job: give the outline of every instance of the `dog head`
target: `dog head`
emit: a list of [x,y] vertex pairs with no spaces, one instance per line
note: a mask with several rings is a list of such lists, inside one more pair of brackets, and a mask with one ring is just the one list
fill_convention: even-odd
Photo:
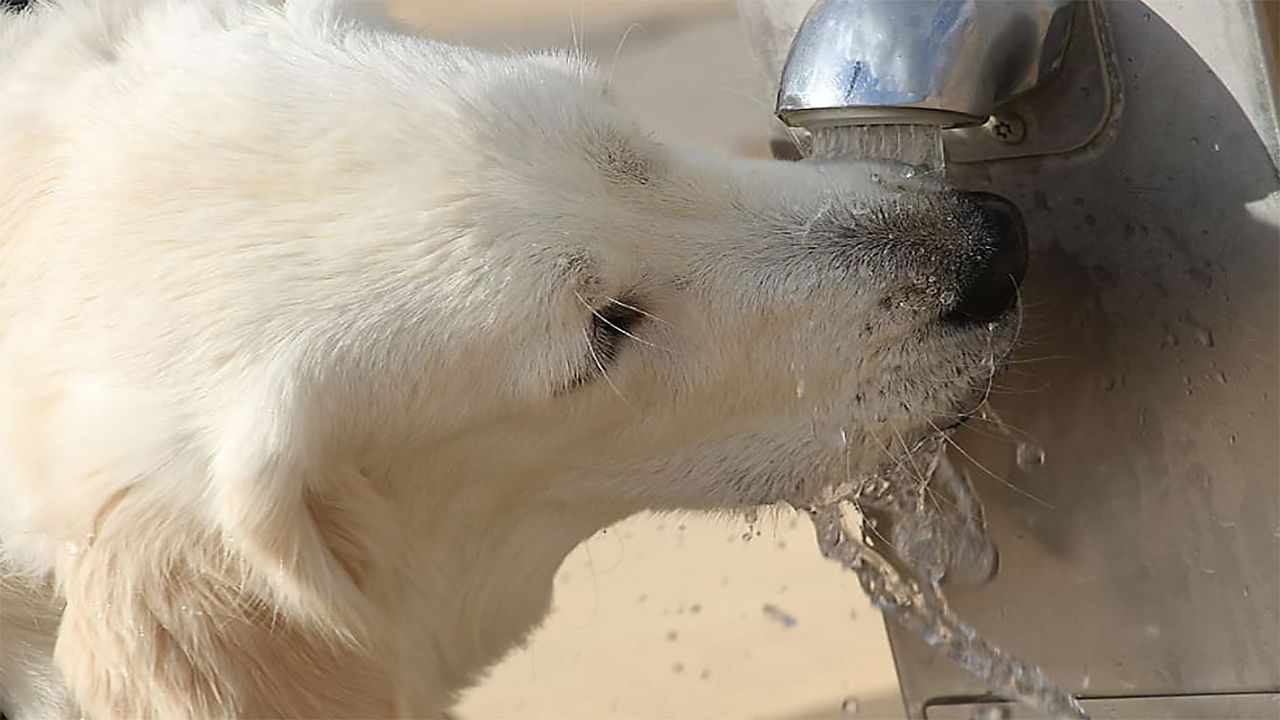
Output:
[[433,355],[431,418],[447,413],[455,458],[484,458],[474,477],[538,475],[568,498],[629,507],[709,508],[807,500],[833,484],[867,473],[906,454],[920,438],[955,424],[978,403],[1017,332],[1016,289],[1026,264],[1026,233],[1017,209],[995,195],[957,191],[933,180],[909,177],[898,168],[867,163],[786,163],[718,158],[656,143],[629,123],[588,67],[566,56],[477,59],[450,92],[471,114],[448,127],[431,159],[466,168],[441,184],[437,227],[417,240],[438,247],[422,281],[435,308],[423,321],[447,327],[447,350]]

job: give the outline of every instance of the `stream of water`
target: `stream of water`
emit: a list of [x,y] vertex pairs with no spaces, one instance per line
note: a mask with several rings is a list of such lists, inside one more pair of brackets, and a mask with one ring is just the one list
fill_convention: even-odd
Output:
[[[940,587],[944,577],[977,583],[988,579],[995,570],[996,550],[987,533],[983,507],[965,471],[948,454],[947,439],[941,435],[926,441],[888,471],[843,486],[830,501],[808,509],[822,553],[854,572],[863,590],[877,607],[983,681],[993,693],[1021,702],[1057,720],[1088,718],[1078,701],[1050,680],[1039,668],[994,646],[952,611]],[[812,155],[829,160],[889,160],[913,166],[912,172],[945,172],[940,128],[929,126],[878,125],[821,128],[812,131]],[[1027,473],[1045,463],[1044,450],[1017,435],[988,408],[980,416],[1016,443],[1016,465]]]
[[929,125],[889,125],[835,126],[815,128],[811,131],[811,155],[817,158],[855,160],[889,160],[905,164],[922,173],[941,174],[946,170],[941,128]]
[[[873,604],[983,681],[993,693],[1025,703],[1056,720],[1088,718],[1080,704],[1037,667],[990,644],[950,609],[940,585],[944,577],[979,583],[990,577],[995,568],[996,550],[989,537],[982,506],[964,469],[948,455],[948,439],[940,434],[924,442],[897,466],[840,488],[836,497],[808,509],[823,555],[853,571]],[[1007,435],[1012,431],[989,409],[982,416]],[[1024,440],[1019,445],[1018,456],[1031,452],[1043,459],[1043,450]]]

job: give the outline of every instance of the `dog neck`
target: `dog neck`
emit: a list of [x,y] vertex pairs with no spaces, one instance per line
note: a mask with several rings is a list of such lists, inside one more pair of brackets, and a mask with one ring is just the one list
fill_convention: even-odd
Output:
[[398,685],[412,696],[403,698],[404,710],[433,712],[452,703],[458,690],[472,685],[483,671],[526,640],[550,610],[554,576],[568,553],[591,535],[631,513],[572,506],[539,489],[526,488],[516,492],[495,492],[493,488],[511,488],[511,484],[471,478],[450,484],[449,490],[419,504],[404,503],[397,506],[407,538],[395,585],[400,589],[392,603],[399,667],[415,673],[429,667],[434,677],[404,677]]

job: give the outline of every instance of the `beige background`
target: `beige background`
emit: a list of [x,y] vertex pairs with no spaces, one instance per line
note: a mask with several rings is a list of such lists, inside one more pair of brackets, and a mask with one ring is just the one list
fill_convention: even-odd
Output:
[[[466,696],[457,712],[463,718],[901,718],[902,710],[881,617],[867,603],[852,577],[819,556],[809,522],[789,512],[764,513],[751,534],[742,519],[679,516],[633,518],[590,539],[568,558],[556,581],[555,611],[529,645],[496,668],[488,680]],[[394,10],[428,35],[500,50],[574,45],[598,59],[624,105],[660,139],[728,154],[765,156],[772,120],[768,85],[755,70],[731,2],[479,0],[449,2],[400,0]]]

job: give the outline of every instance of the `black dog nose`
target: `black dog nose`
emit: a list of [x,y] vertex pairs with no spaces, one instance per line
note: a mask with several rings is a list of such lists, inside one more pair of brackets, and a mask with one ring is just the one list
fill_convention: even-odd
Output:
[[986,323],[999,319],[1016,301],[1018,285],[1025,275],[1028,254],[1027,231],[1020,211],[1006,198],[987,192],[963,192],[959,202],[967,205],[976,218],[985,246],[975,258],[968,272],[962,275],[958,302],[943,319],[957,323]]

